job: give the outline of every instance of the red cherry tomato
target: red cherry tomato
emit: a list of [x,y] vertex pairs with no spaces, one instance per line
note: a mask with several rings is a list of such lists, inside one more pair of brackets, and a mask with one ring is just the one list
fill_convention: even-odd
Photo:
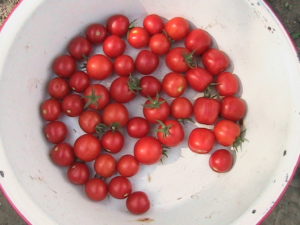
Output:
[[188,83],[194,90],[201,92],[203,92],[213,80],[213,76],[206,70],[202,68],[198,67],[198,68],[191,69],[187,71],[186,76]]
[[194,106],[193,109],[195,118],[197,122],[210,125],[215,123],[219,115],[221,106],[220,107],[220,103],[218,100],[204,97],[200,97],[194,102]]
[[216,83],[218,84],[216,87],[217,90],[221,96],[231,96],[236,94],[239,90],[239,80],[237,76],[236,75],[229,72],[224,72],[220,74],[219,74],[217,78]]
[[167,74],[166,74],[163,79],[162,84],[163,91],[169,95],[171,97],[178,97],[183,94],[187,86],[187,82],[185,78],[182,74],[178,73],[171,72]]
[[109,193],[115,198],[120,199],[124,199],[128,197],[128,196],[132,191],[132,186],[130,180],[125,177],[121,176],[117,176],[112,179],[109,184]]
[[85,72],[81,71],[77,71],[70,77],[69,84],[72,90],[80,93],[82,92],[89,86],[90,82],[88,75]]
[[87,110],[82,113],[79,118],[79,124],[82,130],[86,132],[87,133],[96,133],[96,129],[97,125],[101,123],[102,121],[101,116],[98,112],[94,111]]
[[166,35],[161,33],[156,33],[158,34],[155,34],[151,37],[149,42],[149,46],[152,52],[158,55],[162,55],[167,54],[171,46],[171,45],[170,41]]
[[110,100],[110,96],[109,92],[106,87],[100,84],[91,84],[84,92],[84,98],[86,106],[93,109],[98,110],[103,108],[108,104]]
[[233,164],[234,161],[233,156],[228,150],[224,149],[220,149],[216,151],[210,156],[209,163],[210,167],[215,171],[221,173],[227,172],[232,168]]
[[75,156],[74,151],[70,144],[66,143],[60,143],[53,147],[53,148],[50,153],[50,156],[52,160],[56,165],[63,166],[69,166],[73,164],[75,160]]
[[221,120],[215,125],[214,132],[217,140],[220,144],[225,146],[229,146],[233,145],[236,140],[240,135],[241,131],[240,126],[234,122],[229,120]]
[[121,55],[116,58],[114,64],[114,69],[117,74],[121,76],[125,76],[127,77],[134,72],[135,68],[135,65],[133,60],[131,56],[125,55]]
[[80,159],[84,161],[89,162],[94,160],[98,157],[100,153],[102,148],[99,139],[94,136],[91,134],[84,134],[77,139],[74,144],[74,151],[76,156]]
[[126,203],[127,208],[131,213],[136,214],[142,214],[149,210],[150,206],[150,202],[147,195],[143,192],[134,192],[128,196]]
[[141,78],[140,83],[141,91],[140,89],[140,94],[145,97],[154,97],[160,93],[162,87],[161,86],[161,82],[156,78],[152,76],[145,76]]
[[234,121],[237,121],[242,119],[245,117],[247,106],[246,108],[246,103],[243,99],[236,97],[232,96],[228,96],[223,99],[221,103],[221,116],[226,119]]
[[52,143],[57,144],[64,141],[68,133],[67,127],[66,126],[63,122],[59,121],[53,121],[45,125],[44,132],[46,137],[48,141]]
[[76,163],[69,167],[67,174],[69,181],[74,184],[79,185],[86,184],[89,179],[90,175],[90,171],[88,167],[85,163]]
[[72,55],[75,59],[79,60],[83,59],[85,57],[89,56],[92,50],[92,46],[91,44],[86,38],[78,36],[71,40],[68,46],[68,50],[71,56]]
[[88,26],[86,30],[86,36],[88,40],[94,44],[100,44],[105,39],[107,32],[105,27],[101,24],[92,24]]
[[155,138],[153,137],[147,136],[142,138],[137,141],[134,147],[134,155],[136,158],[140,163],[148,165],[153,164],[157,162],[161,159],[163,151],[161,143]]
[[111,155],[103,154],[96,159],[94,164],[94,168],[96,172],[96,173],[105,178],[110,177],[114,174],[115,174],[116,170],[116,161]]
[[54,99],[49,99],[45,101],[44,101],[41,106],[41,112],[43,119],[47,120],[48,121],[53,121],[58,119],[61,114],[62,108],[61,110],[61,105],[59,101]]
[[100,54],[90,57],[87,63],[87,72],[90,78],[97,80],[103,80],[110,76],[112,74],[113,70],[113,64],[108,57],[107,57],[103,55]]
[[186,119],[191,117],[193,112],[193,108],[192,104],[187,98],[183,97],[179,97],[175,99],[174,99],[171,105],[171,114],[174,118],[179,119]]
[[106,183],[102,180],[98,178],[92,178],[86,183],[85,187],[85,191],[89,199],[93,200],[94,201],[99,201],[104,200],[107,196],[108,192],[108,188]]
[[124,136],[118,131],[108,131],[102,136],[101,143],[102,145],[105,150],[111,153],[117,153],[121,151],[124,145]]
[[147,120],[141,117],[132,117],[128,122],[127,127],[127,131],[130,136],[136,138],[140,138],[145,136],[148,135],[148,134],[150,130],[150,125]]
[[188,35],[185,40],[185,47],[190,50],[190,51],[195,53],[195,55],[200,55],[206,51],[212,44],[212,40],[209,34],[205,30],[199,29],[194,29],[196,30],[192,30]]
[[178,121],[174,120],[166,120],[165,122],[161,122],[159,128],[158,126],[157,136],[158,140],[163,144],[170,147],[176,146],[182,142],[184,138],[184,131],[182,126]]
[[166,63],[169,68],[170,69],[175,72],[180,73],[187,72],[190,68],[190,64],[194,62],[192,61],[194,60],[190,61],[186,58],[192,57],[192,56],[188,49],[181,47],[177,47],[175,48],[170,50],[166,57]]
[[165,25],[165,29],[169,37],[170,36],[173,40],[177,41],[181,40],[185,38],[189,32],[190,28],[189,22],[185,19],[181,17],[175,17],[168,21]]
[[113,99],[118,102],[122,103],[126,103],[130,101],[135,98],[136,94],[135,93],[136,90],[134,90],[135,87],[133,83],[135,80],[128,77],[119,77],[113,81],[110,87],[110,94],[112,98]]
[[213,131],[205,128],[196,128],[191,132],[188,140],[188,144],[191,151],[202,154],[209,153],[212,149],[215,143],[215,136]]
[[135,48],[140,48],[145,47],[148,45],[150,37],[149,34],[146,29],[145,29],[141,27],[133,27],[129,32],[127,38],[130,45]]
[[165,121],[168,117],[170,113],[170,107],[166,100],[162,98],[159,98],[155,97],[157,98],[152,98],[146,101],[143,108],[143,113],[146,119],[151,123],[157,123],[158,120],[163,121]]
[[120,37],[126,35],[129,28],[130,23],[128,18],[126,16],[122,15],[115,15],[111,17],[110,17],[107,22],[107,29],[109,33],[120,36]]
[[65,114],[71,117],[75,117],[80,115],[82,113],[84,106],[84,101],[81,97],[80,95],[75,94],[72,94],[65,96],[62,102],[62,109]]
[[229,67],[230,63],[229,57],[222,51],[212,48],[208,50],[203,54],[202,59],[203,64],[205,67],[211,74],[216,75],[224,71]]
[[164,28],[164,23],[161,17],[155,14],[152,14],[145,17],[143,23],[144,28],[151,34],[161,33]]
[[123,54],[126,48],[126,46],[125,41],[118,36],[116,35],[111,35],[107,37],[103,43],[103,50],[106,55],[112,58],[118,57],[119,56]]
[[144,75],[148,75],[154,72],[157,68],[159,63],[159,59],[157,55],[147,50],[144,50],[140,51],[136,58],[135,63],[135,67],[138,72]]
[[103,121],[107,126],[111,126],[116,123],[123,127],[124,126],[126,125],[129,119],[129,114],[127,109],[123,104],[117,103],[111,103],[104,108],[103,113]]
[[69,86],[67,81],[61,78],[55,78],[51,80],[48,85],[48,90],[49,94],[54,98],[59,99],[65,98],[64,97],[69,94],[70,90]]
[[139,163],[137,159],[134,156],[130,155],[123,155],[119,160],[117,164],[117,169],[120,175],[127,177],[130,177],[136,175],[139,170]]
[[54,73],[63,78],[67,78],[71,76],[75,71],[76,67],[76,63],[73,57],[72,57],[68,55],[63,55],[58,57],[54,60],[54,62],[52,67],[54,72]]

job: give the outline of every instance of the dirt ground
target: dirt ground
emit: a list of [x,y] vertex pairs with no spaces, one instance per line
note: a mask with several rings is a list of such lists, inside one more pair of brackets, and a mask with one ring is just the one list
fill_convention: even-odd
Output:
[[[296,176],[289,188],[283,199],[271,215],[262,225],[300,225],[300,169],[298,169]],[[271,5],[274,9],[277,14],[278,14],[293,38],[295,42],[298,47],[298,53],[300,53],[300,0],[268,0]],[[0,192],[0,225],[26,225],[12,209]],[[14,7],[18,0],[0,0],[0,25]]]

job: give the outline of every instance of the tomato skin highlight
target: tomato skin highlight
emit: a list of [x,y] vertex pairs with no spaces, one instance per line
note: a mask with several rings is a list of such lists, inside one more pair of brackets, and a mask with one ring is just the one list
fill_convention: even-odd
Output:
[[54,61],[52,67],[54,73],[63,78],[68,78],[75,72],[76,68],[76,62],[73,57],[72,57],[68,55],[61,55],[63,56],[58,56]]
[[60,99],[64,98],[64,97],[70,93],[70,88],[67,81],[65,79],[59,78],[58,77],[51,80],[48,85],[48,92],[53,98]]
[[181,17],[177,17],[170,19],[165,25],[165,29],[169,37],[170,36],[173,40],[177,41],[181,40],[185,38],[189,32],[190,28],[189,22],[185,19]]
[[87,182],[89,179],[90,175],[90,171],[88,167],[85,163],[74,163],[73,165],[69,167],[67,172],[67,176],[70,182],[77,185],[81,185],[87,183]]
[[133,60],[131,56],[127,55],[119,55],[115,60],[114,65],[114,69],[116,73],[120,76],[124,76],[127,77],[134,72],[135,68],[134,60]]
[[211,82],[212,84],[213,79],[213,75],[211,74],[206,70],[202,68],[198,67],[198,68],[191,69],[187,71],[186,76],[187,81],[189,85],[190,86],[195,90],[201,92],[205,91],[205,90]]
[[202,61],[205,67],[211,74],[215,75],[219,74],[224,71],[228,68],[230,64],[230,60],[226,53],[220,50],[213,48],[211,48],[204,53],[202,57]]
[[127,177],[131,177],[138,173],[140,167],[139,162],[133,155],[123,155],[119,160],[117,164],[117,169],[120,175]]
[[92,79],[99,80],[103,80],[107,78],[112,74],[113,70],[113,64],[109,58],[104,55],[100,54],[98,54],[91,57],[90,57],[87,63],[87,72],[88,76]]
[[149,47],[153,53],[154,53],[160,56],[168,53],[171,47],[171,45],[170,41],[166,35],[162,33],[158,33],[151,36],[149,43]]
[[144,27],[151,35],[162,32],[164,28],[164,23],[161,17],[155,14],[151,14],[151,15],[146,16],[143,21],[143,25]]
[[127,209],[132,213],[137,215],[142,214],[149,210],[150,206],[150,202],[147,195],[143,192],[139,192],[134,192],[129,195],[126,202]]
[[141,163],[143,164],[150,165],[156,163],[161,159],[163,151],[161,143],[155,138],[150,136],[147,136],[142,138],[137,141],[134,147],[134,155],[137,160]]
[[62,102],[62,109],[65,114],[71,117],[75,117],[79,116],[82,112],[84,107],[84,101],[81,97],[80,95],[75,94],[72,94],[65,96]]
[[118,131],[108,131],[102,136],[101,143],[102,145],[105,150],[111,153],[117,153],[121,151],[124,145],[124,136]]
[[214,131],[216,138],[217,142],[224,146],[229,146],[233,145],[237,138],[240,136],[241,130],[240,126],[234,122],[229,120],[220,120],[215,126]]
[[141,138],[147,135],[150,131],[150,126],[149,122],[145,119],[141,117],[132,117],[128,122],[127,127],[127,131],[130,136],[136,138]]
[[85,190],[87,197],[91,200],[96,201],[100,201],[104,200],[107,196],[108,192],[108,188],[106,183],[102,180],[98,178],[91,178],[85,185]]
[[196,153],[203,154],[209,153],[212,149],[215,143],[215,136],[213,131],[205,128],[195,128],[190,134],[189,136],[188,143],[190,150]]
[[107,34],[106,28],[101,24],[92,24],[88,26],[86,30],[86,36],[89,41],[94,44],[99,44],[103,42]]
[[136,97],[134,90],[131,90],[129,86],[129,81],[130,81],[129,77],[117,77],[112,83],[110,87],[110,96],[117,102],[122,103],[126,103],[132,100]]
[[68,133],[68,130],[66,126],[63,122],[59,121],[52,121],[45,125],[44,130],[45,135],[48,141],[54,144],[57,144],[64,141]]
[[234,121],[237,121],[242,119],[245,117],[247,109],[246,103],[243,99],[236,97],[232,96],[228,96],[228,97],[223,98],[221,104],[221,116],[226,119]]
[[102,149],[101,143],[100,143],[99,139],[94,136],[91,134],[84,134],[77,139],[74,144],[74,151],[76,156],[80,159],[84,161],[89,162],[95,160],[99,155]]
[[142,89],[140,90],[140,94],[145,97],[154,97],[158,94],[159,94],[162,88],[161,82],[156,78],[153,76],[143,76],[140,81],[140,85]]
[[118,36],[116,35],[110,35],[104,40],[103,45],[103,50],[106,55],[112,58],[115,58],[123,54],[126,48],[126,44],[125,41]]
[[211,125],[215,123],[218,117],[220,112],[221,106],[220,102],[218,100],[204,97],[201,97],[197,99],[196,100],[193,107],[195,119],[198,122],[204,124]]
[[199,29],[194,29],[196,30],[192,30],[187,36],[185,40],[185,47],[195,54],[196,55],[200,55],[206,51],[208,49],[209,49],[212,44],[212,40],[209,34],[205,30]]
[[222,72],[224,73],[219,74],[216,81],[218,85],[217,84],[216,89],[221,96],[231,96],[237,94],[240,88],[239,79],[236,75],[229,72]]
[[85,57],[89,56],[92,50],[92,46],[90,42],[85,38],[80,36],[73,38],[70,42],[68,46],[68,50],[71,56],[72,55],[75,59],[79,60],[83,59]]
[[41,114],[43,118],[44,119],[48,121],[53,121],[57,120],[60,116],[62,111],[60,102],[58,100],[54,99],[48,99],[42,103],[41,108]]
[[95,160],[94,165],[95,172],[101,176],[105,178],[106,178],[110,177],[115,174],[116,170],[116,161],[111,155],[103,154],[102,154]]
[[109,184],[109,193],[115,198],[120,199],[124,199],[128,197],[132,191],[132,187],[131,183],[128,178],[121,176],[117,176],[112,179]]
[[77,71],[70,77],[69,84],[72,90],[73,90],[80,93],[84,91],[90,84],[90,81],[88,76],[85,72],[81,71]]
[[187,82],[185,76],[183,76],[183,74],[171,72],[164,76],[162,83],[162,87],[165,93],[166,93],[171,97],[178,97],[182,95],[185,91],[187,87]]
[[148,45],[150,38],[149,34],[146,29],[145,29],[141,27],[134,27],[129,31],[127,39],[129,43],[132,47],[137,48],[137,49],[145,47]]
[[96,126],[102,122],[102,120],[101,116],[98,112],[89,110],[82,112],[81,115],[79,117],[79,124],[82,130],[86,132],[87,133],[96,133]]
[[74,151],[71,145],[67,143],[60,143],[53,147],[53,148],[50,153],[50,156],[52,160],[56,165],[66,167],[64,166],[69,166],[73,164],[75,160],[75,156]]
[[168,53],[165,59],[166,64],[171,71],[178,73],[183,73],[187,72],[190,68],[189,64],[186,61],[185,56],[186,56],[191,53],[188,49],[181,47],[177,47],[172,49],[168,52]]
[[232,168],[234,160],[233,156],[228,150],[224,149],[219,149],[212,154],[209,160],[209,164],[212,169],[217,172],[222,173],[227,172]]
[[126,16],[119,14],[117,15],[111,16],[107,21],[107,29],[109,33],[120,36],[120,37],[125,36],[129,28],[130,23],[128,18]]
[[102,116],[103,117],[103,121],[107,126],[111,126],[115,123],[117,123],[122,127],[124,127],[127,123],[129,119],[129,114],[127,109],[123,104],[119,103],[111,103],[104,108]]
[[148,75],[154,72],[157,68],[159,63],[159,59],[157,55],[150,51],[146,50],[143,50],[138,53],[138,54],[135,61],[135,67],[138,72],[144,75]]
[[192,104],[187,98],[183,97],[177,97],[179,98],[175,98],[171,104],[171,114],[174,118],[179,119],[187,119],[191,117],[193,113],[193,106]]

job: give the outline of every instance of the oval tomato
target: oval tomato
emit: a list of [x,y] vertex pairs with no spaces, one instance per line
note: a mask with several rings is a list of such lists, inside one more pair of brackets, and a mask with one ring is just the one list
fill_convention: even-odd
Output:
[[111,155],[103,154],[102,154],[95,160],[94,167],[96,173],[105,178],[111,177],[116,171],[116,161]]
[[50,156],[52,160],[56,165],[63,166],[69,166],[73,164],[75,160],[75,156],[74,151],[71,145],[67,143],[60,143],[53,147],[53,148],[50,153]]
[[140,163],[149,165],[157,162],[161,159],[163,151],[163,149],[161,144],[156,138],[149,136],[147,136],[142,138],[137,141],[134,147],[134,155],[135,157]]
[[149,46],[152,52],[158,55],[162,55],[167,54],[171,46],[170,40],[168,38],[165,34],[161,33],[157,33],[151,37],[149,42]]
[[89,58],[87,62],[87,72],[90,78],[97,80],[103,80],[110,76],[112,74],[113,70],[113,64],[108,57],[104,56],[105,55],[97,54],[99,55],[95,55]]
[[213,131],[205,128],[195,128],[190,134],[188,141],[188,145],[191,151],[202,154],[207,153],[209,153],[212,149],[215,143],[215,136]]
[[177,47],[175,48],[170,50],[166,57],[166,65],[173,71],[179,73],[183,73],[189,70],[193,63],[194,63],[193,60],[194,60],[192,54],[188,49],[181,47]]
[[165,145],[171,147],[176,146],[181,143],[184,138],[184,131],[182,126],[178,121],[174,120],[166,120],[165,122],[161,122],[159,123],[160,125],[158,128],[157,133],[157,137],[160,142]]
[[55,78],[51,80],[48,85],[48,90],[49,94],[54,98],[59,99],[65,98],[64,97],[69,94],[70,90],[68,83],[65,79],[59,78]]
[[105,150],[111,153],[117,153],[121,151],[124,145],[124,136],[118,131],[108,131],[102,136],[101,143],[102,145]]
[[114,15],[109,18],[107,22],[107,29],[109,33],[120,36],[120,37],[126,35],[128,31],[130,23],[128,18],[126,16],[122,15]]
[[88,75],[85,72],[81,71],[77,71],[70,77],[69,84],[72,90],[80,93],[82,92],[89,86],[90,82]]
[[223,99],[221,103],[221,116],[226,119],[234,121],[236,121],[240,120],[244,118],[246,113],[246,103],[243,99],[236,97],[232,96],[228,96]]
[[132,191],[132,186],[130,180],[125,177],[121,176],[117,176],[112,179],[109,184],[109,193],[115,198],[120,199],[124,199],[128,197],[128,196]]
[[110,94],[113,99],[118,102],[122,103],[126,103],[130,101],[135,98],[136,94],[135,93],[139,87],[139,83],[138,79],[134,78],[124,77],[119,77],[113,81],[110,87]]
[[126,204],[127,208],[131,213],[136,214],[142,214],[149,210],[150,206],[150,202],[147,195],[143,192],[132,192],[128,197],[126,201]]
[[228,150],[224,149],[220,149],[216,151],[210,156],[209,163],[210,167],[215,171],[220,173],[227,172],[232,168],[234,160],[233,156]]
[[94,136],[91,134],[84,134],[77,139],[74,144],[74,151],[76,156],[80,159],[84,161],[89,162],[94,160],[98,157],[100,153],[102,148],[99,139]]
[[212,39],[209,34],[205,30],[199,29],[194,29],[196,30],[192,30],[188,35],[185,40],[185,47],[196,55],[200,55],[208,49],[212,44]]
[[141,27],[135,27],[130,30],[129,31],[127,38],[130,45],[135,48],[140,48],[145,47],[148,45],[150,37],[149,34],[146,29],[145,29]]
[[48,141],[52,143],[57,144],[64,141],[68,133],[68,130],[66,126],[63,122],[59,121],[53,121],[45,125],[44,132],[46,137]]
[[68,55],[61,55],[63,56],[58,56],[54,61],[52,67],[54,73],[63,78],[67,78],[69,77],[75,72],[76,68],[76,63],[73,57],[72,57]]
[[230,63],[229,57],[223,51],[216,49],[212,48],[208,50],[203,54],[202,59],[203,64],[205,67],[211,74],[216,75],[224,71],[229,67]]
[[187,86],[187,82],[185,78],[182,74],[178,73],[170,72],[164,76],[162,83],[162,87],[165,93],[172,97],[178,97],[183,94]]
[[134,72],[135,68],[135,65],[133,60],[131,56],[127,55],[121,55],[116,58],[114,64],[114,69],[117,74],[121,76],[125,76],[127,77]]
[[92,46],[91,44],[86,38],[78,36],[78,37],[73,38],[70,42],[68,46],[68,50],[71,56],[72,55],[75,59],[80,60],[90,55],[90,54],[92,50]]
[[96,110],[104,108],[109,102],[110,100],[110,96],[109,92],[106,87],[100,84],[91,84],[84,92],[84,98],[86,106],[87,107],[88,105],[88,107]]
[[82,113],[79,118],[79,124],[82,130],[86,132],[87,133],[96,133],[96,129],[97,125],[101,123],[102,121],[101,116],[98,112],[89,110],[87,110]]
[[140,94],[145,97],[154,97],[160,93],[162,87],[161,86],[161,82],[156,78],[152,76],[145,76],[141,78],[140,83],[141,91],[140,89]]
[[103,43],[103,50],[106,55],[112,58],[114,58],[123,54],[126,48],[126,46],[125,41],[118,36],[116,35],[111,35],[107,37]]
[[69,181],[74,184],[79,185],[85,184],[89,179],[90,175],[90,171],[88,167],[85,163],[75,163],[68,169],[67,174]]
[[194,90],[201,92],[205,91],[205,90],[208,86],[213,80],[213,76],[206,70],[202,68],[198,67],[198,68],[191,69],[187,71],[186,76],[188,83]]
[[239,90],[239,80],[237,76],[236,75],[229,72],[222,72],[217,78],[216,82],[217,84],[216,89],[221,96],[231,96],[236,94]]
[[183,97],[179,97],[175,99],[174,99],[171,105],[171,114],[174,118],[179,119],[187,119],[191,117],[193,112],[193,108],[192,104],[187,98]]
[[221,120],[215,125],[214,132],[217,140],[220,144],[225,146],[229,146],[233,145],[236,140],[240,135],[241,131],[240,126],[234,122],[229,120]]
[[129,114],[127,109],[123,104],[119,103],[111,103],[104,108],[103,113],[103,121],[107,126],[111,126],[115,124],[117,124],[123,127],[124,126],[126,125],[129,119]]
[[165,121],[168,117],[170,113],[170,107],[166,100],[157,96],[158,97],[148,99],[145,103],[143,109],[143,113],[146,119],[151,123],[157,123],[158,120],[163,121]]
[[170,36],[173,40],[177,41],[181,40],[185,38],[189,32],[190,28],[189,22],[185,19],[181,17],[175,17],[168,21],[165,25],[165,29],[169,37]]
[[136,175],[139,170],[139,163],[137,159],[134,156],[130,155],[123,155],[119,160],[117,164],[117,169],[120,174],[121,175],[126,177],[130,177]]
[[157,55],[147,50],[143,50],[138,53],[138,54],[135,61],[135,67],[138,72],[144,75],[147,75],[153,73],[157,68],[159,63],[159,59]]
[[150,125],[147,120],[141,117],[132,117],[128,122],[127,127],[127,131],[130,136],[136,138],[140,138],[145,136],[149,133],[150,129]]
[[92,24],[88,26],[86,30],[86,36],[88,40],[94,44],[100,44],[105,39],[107,32],[105,27],[101,24]]
[[164,27],[164,23],[161,17],[155,14],[152,14],[145,17],[143,23],[144,28],[151,34],[161,33]]
[[195,100],[193,109],[195,118],[197,122],[210,125],[215,123],[219,115],[221,106],[220,107],[220,103],[218,100],[204,97],[201,97]]
[[71,117],[75,117],[80,115],[82,113],[84,106],[84,101],[81,97],[80,95],[75,94],[72,94],[65,96],[62,102],[62,109],[65,114]]
[[61,105],[59,101],[54,99],[49,99],[45,101],[44,101],[41,106],[41,113],[43,118],[48,121],[53,121],[58,119],[61,114],[62,108],[61,110]]
[[85,191],[86,193],[89,198],[90,199],[94,201],[100,201],[105,199],[108,193],[108,188],[106,183],[102,180],[98,178],[92,178],[86,183],[85,187]]

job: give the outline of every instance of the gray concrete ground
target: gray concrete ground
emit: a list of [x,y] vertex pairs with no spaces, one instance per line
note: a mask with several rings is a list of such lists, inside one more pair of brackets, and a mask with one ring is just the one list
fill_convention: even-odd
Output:
[[[282,200],[271,215],[262,225],[300,225],[300,169],[298,169],[297,173],[294,179],[287,192]],[[299,49],[300,47],[300,0],[269,0],[270,3],[279,15],[294,39]],[[15,212],[8,203],[0,192],[0,225],[26,225]],[[3,20],[11,10],[18,0],[0,0],[0,25]]]

